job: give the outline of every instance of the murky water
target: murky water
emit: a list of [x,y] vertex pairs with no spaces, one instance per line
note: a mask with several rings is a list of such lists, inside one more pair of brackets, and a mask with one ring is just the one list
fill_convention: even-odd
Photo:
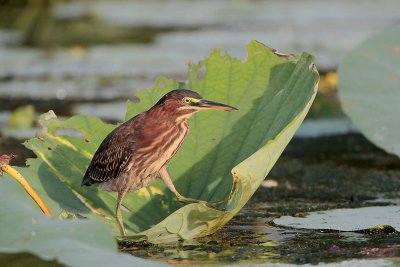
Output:
[[350,259],[380,258],[399,257],[400,253],[399,243],[400,237],[398,233],[368,235],[355,233],[327,232],[285,229],[275,227],[268,224],[265,220],[253,218],[245,215],[240,215],[218,233],[205,239],[162,246],[153,245],[122,249],[126,252],[129,252],[136,256],[179,264],[242,263],[281,263],[304,264],[316,264],[322,262],[339,262]]

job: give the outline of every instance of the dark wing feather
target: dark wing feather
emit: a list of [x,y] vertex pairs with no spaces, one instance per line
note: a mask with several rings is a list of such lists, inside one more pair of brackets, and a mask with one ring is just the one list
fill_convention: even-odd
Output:
[[88,186],[96,183],[100,183],[108,180],[117,178],[122,173],[125,171],[133,155],[134,150],[133,135],[135,123],[135,120],[130,120],[118,127],[106,137],[94,155],[92,160],[83,178],[82,185],[86,185]]
[[128,164],[130,160],[132,154],[128,152],[129,150],[125,147],[120,147],[116,148],[112,148],[105,150],[99,152],[95,154],[86,172],[83,180],[81,185],[90,185],[96,183],[107,181],[107,180],[116,178],[124,171]]

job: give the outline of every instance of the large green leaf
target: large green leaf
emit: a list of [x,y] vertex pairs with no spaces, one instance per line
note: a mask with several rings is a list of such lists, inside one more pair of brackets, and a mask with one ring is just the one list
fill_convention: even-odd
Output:
[[344,110],[354,123],[370,141],[389,152],[400,156],[400,143],[398,140],[400,129],[400,70],[399,66],[400,60],[400,27],[396,27],[385,31],[365,41],[347,55],[339,67],[339,88]]
[[[206,59],[189,67],[188,79],[185,85],[166,78],[159,78],[151,89],[138,91],[139,103],[127,103],[127,118],[149,108],[165,93],[177,87],[188,87],[200,93],[205,98],[238,107],[239,112],[229,112],[207,111],[194,115],[190,123],[191,131],[183,146],[171,162],[169,171],[178,190],[185,196],[213,202],[229,197],[225,212],[209,208],[201,204],[181,205],[159,180],[145,189],[127,195],[124,202],[126,210],[122,213],[131,238],[147,240],[154,243],[166,242],[208,235],[219,229],[234,216],[253,194],[270,170],[304,118],[314,98],[319,77],[314,65],[312,56],[306,53],[299,56],[289,56],[281,55],[261,44],[254,41],[248,45],[248,58],[244,61],[221,54],[219,49],[215,51]],[[114,234],[118,234],[114,219],[115,193],[100,192],[96,187],[80,187],[82,177],[94,152],[102,140],[115,126],[104,123],[95,117],[85,116],[78,116],[65,120],[53,119],[48,112],[41,119],[43,134],[26,142],[26,146],[34,151],[38,158],[28,161],[30,167],[20,169],[32,182],[37,190],[42,193],[54,212],[66,211],[81,214],[107,223],[112,226]]]

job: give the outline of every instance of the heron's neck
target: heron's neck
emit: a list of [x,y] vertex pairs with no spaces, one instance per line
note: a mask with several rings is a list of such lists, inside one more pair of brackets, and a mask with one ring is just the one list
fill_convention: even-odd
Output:
[[186,124],[187,126],[189,118],[193,115],[194,111],[184,110],[184,109],[177,112],[169,112],[163,107],[156,107],[158,108],[153,108],[147,111],[147,114],[148,112],[150,118],[155,118],[160,124],[169,125],[168,127],[170,127],[176,125]]
[[176,123],[180,124],[183,123],[188,123],[189,118],[194,114],[192,113],[185,113],[181,114],[177,116],[176,117],[175,119]]

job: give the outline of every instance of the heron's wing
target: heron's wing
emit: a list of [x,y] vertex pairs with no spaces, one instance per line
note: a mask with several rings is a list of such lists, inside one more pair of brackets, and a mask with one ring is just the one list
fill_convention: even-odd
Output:
[[90,185],[96,183],[107,181],[107,180],[117,178],[126,168],[132,154],[130,153],[128,148],[124,146],[117,147],[112,147],[96,152],[86,172],[83,180],[81,185]]
[[82,181],[82,185],[89,185],[104,182],[108,180],[117,178],[122,173],[126,172],[129,165],[135,153],[136,149],[135,141],[137,132],[136,127],[143,119],[143,115],[139,114],[116,128],[105,138],[95,153]]

